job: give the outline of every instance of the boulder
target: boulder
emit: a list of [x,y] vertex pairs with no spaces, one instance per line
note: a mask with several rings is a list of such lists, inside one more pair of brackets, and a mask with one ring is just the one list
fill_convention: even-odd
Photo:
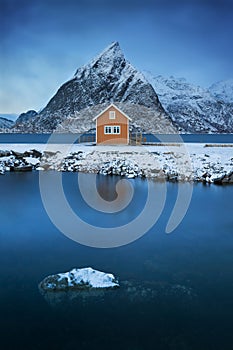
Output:
[[4,175],[5,171],[5,165],[2,163],[0,163],[0,175]]
[[7,150],[0,150],[0,157],[7,157],[11,155],[11,152]]
[[25,156],[23,157],[25,157],[41,158],[42,157],[42,153],[40,151],[33,149],[29,151],[25,151],[23,155]]
[[39,288],[47,292],[49,291],[54,292],[73,290],[81,290],[104,289],[114,289],[119,287],[119,284],[115,277],[111,274],[98,271],[89,267],[87,268],[83,268],[79,269],[75,268],[68,272],[51,275],[42,280],[39,285]]

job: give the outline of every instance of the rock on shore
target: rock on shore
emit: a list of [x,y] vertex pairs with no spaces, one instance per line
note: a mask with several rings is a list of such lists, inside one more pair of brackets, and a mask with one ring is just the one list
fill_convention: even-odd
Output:
[[3,174],[2,175],[7,171],[29,171],[34,169],[38,166],[39,166],[42,153],[34,149],[33,150],[22,152],[4,150],[0,150],[0,174]]
[[107,175],[113,175],[126,176],[127,178],[144,177],[144,170],[140,169],[138,165],[132,162],[128,161],[124,159],[114,159],[111,161],[107,162],[103,164],[99,172],[100,174]]
[[105,175],[113,175],[124,176],[128,178],[142,177],[151,178],[158,180],[176,181],[190,181],[220,184],[233,183],[233,168],[232,145],[203,145],[199,144],[191,145],[186,145],[187,152],[183,146],[177,144],[165,146],[160,144],[149,147],[143,147],[129,146],[122,148],[110,147],[76,146],[68,153],[64,152],[61,144],[51,150],[41,150],[41,152],[34,149],[29,151],[20,152],[16,151],[0,151],[0,175],[8,171],[49,170],[74,172],[99,173]]

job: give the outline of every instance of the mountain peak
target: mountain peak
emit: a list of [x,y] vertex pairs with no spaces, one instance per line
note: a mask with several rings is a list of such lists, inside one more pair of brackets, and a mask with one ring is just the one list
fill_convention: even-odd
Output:
[[106,67],[109,67],[115,65],[117,61],[123,63],[121,62],[125,62],[124,54],[123,53],[118,42],[116,41],[109,45],[99,54],[87,64],[85,65],[80,68],[78,68],[74,76],[76,78],[80,78],[85,70],[95,69],[98,68],[98,69],[102,68],[103,72],[105,70],[106,72]]
[[156,115],[166,115],[154,90],[143,75],[126,60],[118,42],[113,42],[102,51],[101,53],[88,63],[77,70],[73,78],[62,85],[43,110],[39,114],[35,121],[43,130],[50,131],[55,129],[65,119],[71,117],[73,118],[80,114],[80,111],[98,105],[118,102],[143,106],[152,109]]
[[115,41],[113,42],[105,48],[102,52],[102,54],[105,52],[109,51],[113,51],[120,50],[121,52],[121,49],[118,41]]

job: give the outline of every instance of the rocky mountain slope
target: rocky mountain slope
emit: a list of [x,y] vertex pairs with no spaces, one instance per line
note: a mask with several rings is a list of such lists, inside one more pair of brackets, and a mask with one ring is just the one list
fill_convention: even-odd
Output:
[[209,89],[213,96],[219,101],[226,103],[233,103],[233,79],[229,79],[227,80],[218,82],[212,85]]
[[37,112],[33,110],[29,110],[29,111],[20,114],[15,123],[17,124],[21,124],[29,121],[33,118],[35,118],[38,114]]
[[[118,43],[114,42],[109,46],[99,55],[90,62],[77,70],[73,78],[62,85],[43,110],[36,117],[26,121],[20,126],[18,126],[18,130],[23,129],[29,132],[51,132],[57,128],[60,124],[75,123],[75,132],[81,132],[85,128],[89,129],[93,126],[92,119],[97,114],[92,114],[88,120],[84,118],[80,117],[81,112],[88,108],[90,113],[92,107],[103,104],[103,109],[111,102],[118,102],[128,104],[132,104],[132,109],[139,111],[140,110],[148,122],[144,126],[149,130],[154,132],[158,131],[157,125],[159,124],[164,133],[174,132],[171,119],[166,113],[160,103],[156,93],[153,88],[143,75],[132,66],[125,58]],[[145,108],[149,109],[153,115],[152,121],[143,111]],[[133,121],[140,126],[140,115],[138,119],[131,113]]]
[[15,131],[16,132],[24,132],[30,130],[30,131],[34,131],[32,128],[34,120],[38,115],[38,113],[37,112],[33,110],[29,110],[29,111],[20,114],[18,118],[17,118],[13,127],[13,128]]
[[14,125],[14,122],[13,121],[6,118],[0,117],[0,131],[3,131],[10,128]]
[[[123,102],[115,102],[115,105],[128,115],[132,120],[130,124],[130,129],[134,131],[138,130],[143,131],[149,133],[153,133],[162,134],[166,133],[170,134],[177,133],[177,128],[175,128],[171,121],[164,112],[159,113],[152,107],[148,107],[141,105]],[[75,118],[71,117],[66,118],[62,123],[58,125],[55,131],[59,133],[65,133],[70,132],[74,133],[78,131],[78,132],[82,133],[91,129],[95,129],[95,123],[92,119],[108,106],[109,102],[105,102],[105,103],[86,108],[82,110],[77,114]]]
[[[183,78],[177,78],[171,77],[167,78],[160,76],[153,77],[150,72],[144,72],[144,74],[155,90],[158,95],[160,101],[166,111],[170,116],[174,122],[178,125],[181,132],[200,133],[213,132],[211,133],[233,132],[233,103],[225,103],[230,101],[229,97],[232,96],[230,92],[230,88],[224,90],[225,85],[223,82],[220,84],[216,84],[209,90],[190,84]],[[220,96],[225,96],[225,102],[223,97],[220,99],[219,91],[224,91]],[[228,88],[231,84],[227,84]]]

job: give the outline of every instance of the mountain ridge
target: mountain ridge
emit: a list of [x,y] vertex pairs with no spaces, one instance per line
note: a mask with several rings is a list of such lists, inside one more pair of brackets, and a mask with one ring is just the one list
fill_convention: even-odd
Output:
[[172,76],[168,77],[158,76],[153,76],[150,72],[144,71],[144,75],[154,88],[165,110],[170,116],[173,121],[177,124],[181,132],[207,133],[208,132],[216,133],[233,132],[233,104],[221,101],[208,89],[203,88],[190,83],[184,78],[176,78]]
[[[82,132],[93,127],[92,118],[96,110],[100,111],[100,105],[104,109],[107,103],[119,103],[123,111],[126,110],[133,120],[133,124],[148,132],[156,133],[160,132],[165,133],[181,132],[186,133],[216,133],[233,132],[233,102],[231,96],[233,81],[215,83],[208,90],[190,83],[183,78],[165,77],[159,76],[155,77],[147,71],[139,72],[131,63],[126,60],[118,42],[113,42],[89,62],[76,70],[74,75],[60,87],[44,108],[37,114],[27,113],[17,119],[16,123],[12,130],[16,132],[62,132]],[[85,120],[85,113],[89,116]]]

